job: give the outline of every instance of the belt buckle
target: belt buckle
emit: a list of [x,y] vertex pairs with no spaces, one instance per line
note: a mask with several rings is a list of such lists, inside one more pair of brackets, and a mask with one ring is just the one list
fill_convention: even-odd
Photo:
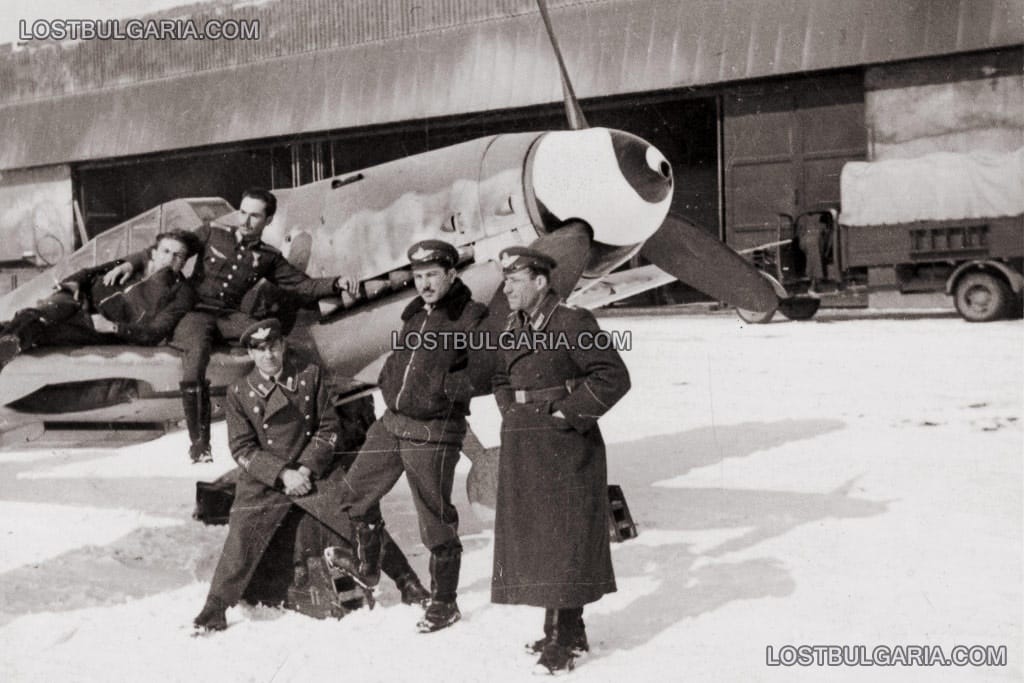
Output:
[[514,390],[514,399],[516,403],[520,403],[524,404],[528,401],[526,395],[528,393],[524,390]]

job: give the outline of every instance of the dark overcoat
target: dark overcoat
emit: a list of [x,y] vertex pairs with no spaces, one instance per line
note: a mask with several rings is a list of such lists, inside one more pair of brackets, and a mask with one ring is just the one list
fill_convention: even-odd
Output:
[[[597,419],[613,406],[630,388],[629,374],[616,349],[583,349],[577,342],[590,340],[600,330],[591,312],[562,305],[553,291],[549,291],[527,324],[534,341],[533,348],[501,348],[493,383],[495,396],[503,416],[496,511],[492,601],[498,603],[524,604],[553,608],[579,607],[616,590],[609,545],[606,454]],[[571,392],[559,398],[533,400],[527,392],[559,394],[558,387],[571,387]],[[515,330],[514,313],[506,330]],[[552,415],[559,410],[565,418]]]
[[[266,379],[255,369],[228,389],[225,408],[231,453],[240,467],[229,523],[229,532],[209,591],[228,604],[234,604],[242,595],[274,534],[293,505],[298,505],[344,538],[351,539],[350,522],[341,505],[346,491],[341,470],[332,470],[338,423],[322,368],[289,351],[285,357],[284,367],[277,383]],[[288,497],[283,490],[279,475],[285,467],[296,468],[301,465],[308,467],[314,480],[314,491],[306,496]]]

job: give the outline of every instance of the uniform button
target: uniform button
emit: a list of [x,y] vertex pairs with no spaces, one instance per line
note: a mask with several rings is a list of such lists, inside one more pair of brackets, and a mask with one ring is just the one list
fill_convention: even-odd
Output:
[[260,410],[258,406],[254,407],[253,408],[253,412],[257,414],[261,411]]
[[306,386],[304,385],[306,384],[304,380],[300,381],[300,383],[302,386]]
[[310,420],[311,418],[311,416],[310,415],[306,415],[305,418],[306,420]]
[[[228,283],[226,282],[224,282],[221,286],[225,288],[228,287]],[[230,276],[229,277],[230,279]]]
[[255,392],[251,391],[250,390],[249,395],[250,397],[254,397],[255,396]]
[[272,445],[273,444],[273,440],[272,439],[268,439],[268,445]]
[[[230,280],[234,277],[233,276],[232,274],[228,274],[227,277],[228,280]],[[227,286],[226,283],[225,286]]]
[[214,257],[210,257],[210,259],[209,259],[211,263],[213,263],[215,262],[215,258]]
[[309,431],[307,431],[306,434],[307,436],[311,436],[311,432]]
[[237,264],[235,264],[231,266],[233,270],[237,270],[238,267]]
[[268,424],[266,423],[265,423],[262,425],[264,429],[267,429],[268,428]]
[[242,258],[242,255],[243,254],[239,253],[236,258],[239,260],[243,259]]

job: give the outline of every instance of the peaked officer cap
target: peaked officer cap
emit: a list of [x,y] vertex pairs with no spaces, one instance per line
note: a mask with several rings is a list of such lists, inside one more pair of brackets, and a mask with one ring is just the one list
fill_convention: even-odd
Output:
[[501,250],[499,257],[503,271],[506,275],[529,267],[547,274],[557,266],[557,262],[550,256],[538,250],[520,246],[512,246]]
[[446,269],[454,268],[459,259],[458,251],[454,246],[442,240],[431,239],[418,242],[412,245],[407,252],[408,257],[412,266],[421,266],[435,263]]
[[240,342],[242,346],[248,349],[257,347],[262,344],[272,342],[282,338],[281,323],[276,319],[265,319],[254,324],[247,328],[240,337]]

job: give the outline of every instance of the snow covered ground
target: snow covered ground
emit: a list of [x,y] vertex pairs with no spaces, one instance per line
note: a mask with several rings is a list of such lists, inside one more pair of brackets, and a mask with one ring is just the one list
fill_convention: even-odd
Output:
[[[633,350],[625,355],[635,384],[631,392],[601,423],[609,445],[610,481],[622,485],[641,535],[612,549],[620,590],[585,610],[593,650],[571,676],[577,681],[1020,680],[1022,676],[1022,472],[1024,401],[1024,325],[1015,321],[972,326],[950,316],[899,318],[846,314],[809,322],[746,326],[730,315],[606,317],[604,327],[632,331]],[[226,530],[190,521],[195,479],[212,479],[230,467],[222,424],[215,427],[217,459],[212,465],[188,466],[181,432],[133,447],[0,452],[0,681],[208,681],[528,681],[534,660],[521,646],[540,635],[541,610],[489,604],[492,528],[467,502],[463,484],[469,464],[463,459],[456,488],[466,549],[459,601],[465,618],[453,628],[429,636],[414,633],[417,610],[400,604],[394,587],[384,581],[378,609],[353,614],[340,621],[319,621],[277,609],[239,606],[228,611],[229,630],[204,638],[189,638],[189,624],[201,605]],[[914,646],[994,645],[1006,647],[1007,664],[999,667],[876,667],[767,666],[767,646],[777,654],[789,645]],[[389,525],[423,577],[427,568],[407,490],[402,483],[384,502]],[[486,444],[496,436],[496,412],[489,397],[474,403],[474,427]]]

